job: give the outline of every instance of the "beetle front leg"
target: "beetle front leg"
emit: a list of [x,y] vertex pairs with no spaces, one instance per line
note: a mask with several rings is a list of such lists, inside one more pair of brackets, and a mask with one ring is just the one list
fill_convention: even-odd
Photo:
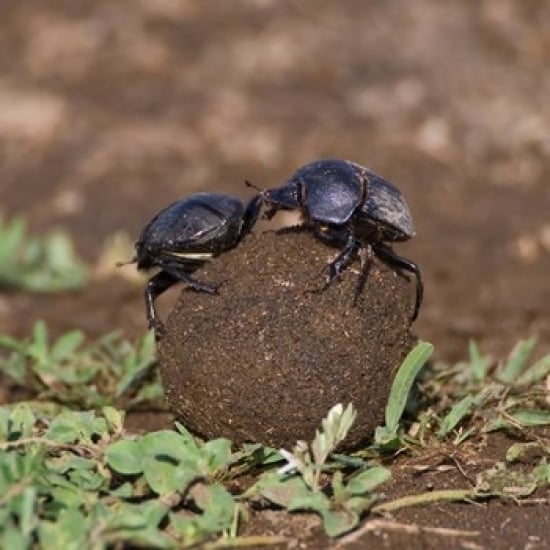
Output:
[[423,300],[423,283],[420,269],[417,264],[407,259],[397,255],[392,249],[382,244],[378,243],[378,244],[372,246],[376,254],[384,261],[389,264],[413,273],[416,277],[416,293],[415,308],[411,320],[412,321],[416,320]]
[[245,210],[243,217],[243,224],[241,230],[240,239],[242,239],[245,235],[251,231],[257,220],[262,206],[263,199],[260,193],[250,200]]
[[154,303],[157,297],[167,290],[179,281],[166,271],[161,271],[149,280],[145,288],[144,299],[145,297],[146,312],[149,328],[154,330],[155,334],[158,338],[162,337],[165,331],[164,325],[158,317]]
[[332,282],[341,272],[345,270],[359,250],[360,244],[351,236],[350,236],[344,248],[334,260],[329,264],[327,277],[325,286],[324,288],[328,287]]

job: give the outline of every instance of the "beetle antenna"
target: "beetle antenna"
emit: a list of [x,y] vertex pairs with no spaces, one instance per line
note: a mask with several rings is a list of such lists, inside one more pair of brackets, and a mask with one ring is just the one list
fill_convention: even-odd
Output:
[[260,189],[259,187],[252,183],[248,180],[244,180],[244,182],[246,186],[255,190],[261,193],[263,193],[263,189]]
[[137,258],[135,255],[132,259],[125,261],[121,262],[123,261],[116,262],[115,266],[118,268],[120,268],[126,265],[128,265],[133,264],[137,262]]

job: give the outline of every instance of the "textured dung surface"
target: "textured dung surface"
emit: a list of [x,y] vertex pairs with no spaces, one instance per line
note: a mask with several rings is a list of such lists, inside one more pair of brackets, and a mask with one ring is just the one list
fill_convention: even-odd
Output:
[[310,440],[321,420],[333,404],[352,402],[358,410],[358,420],[345,446],[352,447],[369,437],[382,418],[389,388],[396,369],[416,340],[410,331],[409,320],[413,306],[413,285],[383,264],[375,261],[357,307],[351,307],[357,278],[356,263],[324,292],[311,292],[323,285],[323,269],[337,251],[320,242],[307,232],[298,229],[276,233],[269,232],[247,237],[239,247],[223,255],[196,273],[198,279],[211,283],[225,280],[217,297],[185,290],[167,321],[167,334],[159,346],[161,371],[170,405],[189,428],[207,437],[226,436],[237,442],[249,440],[288,448],[298,439]]

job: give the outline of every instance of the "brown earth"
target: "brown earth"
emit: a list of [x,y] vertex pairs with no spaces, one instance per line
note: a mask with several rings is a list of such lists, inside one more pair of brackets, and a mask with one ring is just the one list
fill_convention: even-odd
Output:
[[[550,70],[550,4],[543,0],[433,0],[376,2],[359,0],[193,2],[189,0],[119,0],[3,1],[0,28],[0,194],[5,214],[24,213],[35,232],[62,225],[74,235],[80,252],[95,263],[107,237],[120,229],[136,235],[147,218],[171,200],[199,189],[226,190],[245,197],[244,177],[266,187],[281,182],[300,165],[323,156],[347,157],[368,166],[400,186],[413,212],[418,236],[397,249],[420,264],[425,278],[427,297],[414,331],[436,345],[436,358],[450,362],[464,357],[468,339],[474,337],[485,350],[504,355],[521,336],[539,335],[539,352],[550,350],[550,185]],[[99,274],[83,293],[59,296],[0,293],[0,331],[22,336],[39,316],[57,333],[76,326],[93,336],[118,328],[133,336],[146,329],[140,287],[119,277]],[[445,543],[450,548],[548,548],[548,507],[490,504],[482,506],[444,505],[400,512],[395,517],[403,522],[481,530],[479,535],[468,540],[439,539],[432,534],[411,535],[387,529],[365,534],[360,544],[426,548]],[[306,535],[315,518],[264,512],[250,523],[266,532],[288,532],[295,546],[328,546],[318,528]],[[476,450],[479,464],[502,458],[507,442],[501,442],[494,454],[490,442]],[[396,479],[402,495],[411,490],[411,474]],[[161,299],[165,315],[177,295],[177,289]],[[432,475],[435,488],[443,483],[441,475]]]

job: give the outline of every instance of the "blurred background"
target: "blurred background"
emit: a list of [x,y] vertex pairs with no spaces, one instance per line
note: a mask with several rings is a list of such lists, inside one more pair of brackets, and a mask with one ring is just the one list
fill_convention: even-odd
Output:
[[[343,157],[365,164],[400,187],[412,209],[418,236],[396,249],[419,263],[425,276],[426,298],[416,328],[422,338],[433,342],[440,357],[451,361],[465,354],[467,338],[477,338],[486,350],[506,352],[520,336],[538,334],[544,346],[550,345],[550,3],[543,0],[368,1],[220,0],[93,0],[3,0],[0,27],[0,193],[3,216],[25,215],[31,231],[39,233],[59,226],[73,236],[79,254],[93,267],[92,281],[82,292],[59,295],[31,295],[20,291],[0,292],[0,332],[25,335],[36,318],[45,318],[55,333],[76,326],[95,336],[120,327],[131,336],[146,330],[140,286],[124,278],[129,270],[105,269],[105,248],[115,232],[125,232],[134,240],[146,222],[161,206],[197,190],[222,190],[246,197],[245,177],[262,187],[281,183],[299,166],[320,157]],[[174,293],[160,300],[168,310]]]

